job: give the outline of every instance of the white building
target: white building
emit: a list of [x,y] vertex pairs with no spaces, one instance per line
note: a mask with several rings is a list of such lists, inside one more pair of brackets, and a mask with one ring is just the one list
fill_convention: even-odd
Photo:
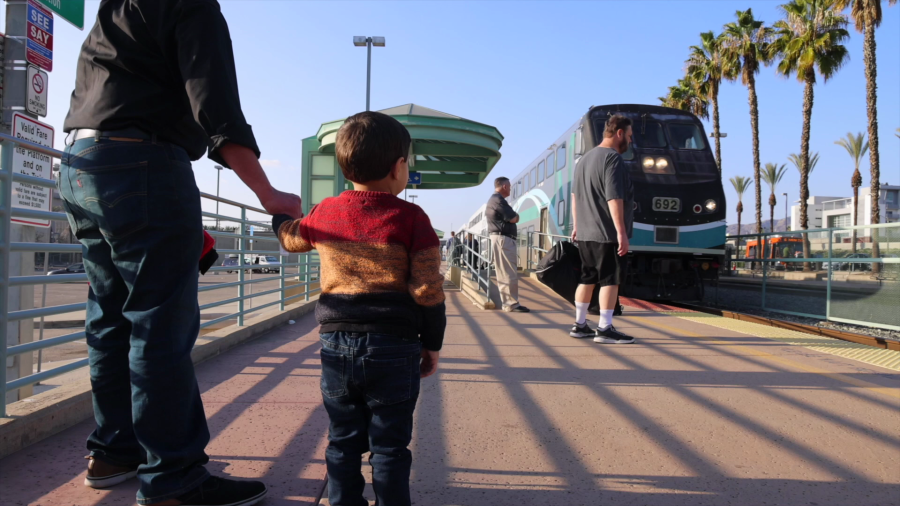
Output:
[[[858,207],[854,211],[852,197],[809,197],[808,204],[809,228],[836,228],[853,226],[854,214],[858,216],[857,225],[867,225],[873,223],[871,210],[872,202],[869,187],[859,187]],[[879,223],[889,223],[900,222],[900,186],[887,184],[883,184],[880,188],[880,195],[879,202],[881,219]],[[871,242],[870,229],[861,229],[857,231],[858,240],[864,243]],[[791,210],[792,224],[799,224],[799,203],[792,206]],[[850,242],[851,232],[839,233],[835,235],[836,242]]]

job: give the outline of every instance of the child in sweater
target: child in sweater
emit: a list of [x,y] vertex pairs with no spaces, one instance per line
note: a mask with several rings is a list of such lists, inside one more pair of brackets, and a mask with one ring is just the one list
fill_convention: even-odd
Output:
[[365,112],[349,117],[337,133],[336,156],[345,178],[353,183],[355,189],[321,201],[300,221],[278,214],[272,222],[283,248],[292,252],[318,251],[322,265],[321,282],[322,292],[315,310],[321,333],[322,390],[325,408],[330,417],[329,444],[326,453],[330,505],[335,506],[368,504],[363,498],[364,480],[361,471],[361,455],[369,450],[373,473],[373,486],[378,504],[395,506],[410,505],[409,479],[412,456],[407,447],[411,440],[414,410],[419,391],[420,379],[435,374],[446,323],[439,240],[422,208],[396,197],[406,187],[411,139],[405,127],[394,118],[377,112]]

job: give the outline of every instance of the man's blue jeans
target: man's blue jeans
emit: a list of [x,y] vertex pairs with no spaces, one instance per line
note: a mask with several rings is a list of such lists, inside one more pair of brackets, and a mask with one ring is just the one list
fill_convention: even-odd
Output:
[[329,501],[332,506],[365,506],[369,503],[363,498],[365,482],[361,470],[362,454],[370,450],[376,506],[402,506],[410,504],[409,481],[412,456],[407,447],[411,441],[414,411],[420,388],[419,366],[422,344],[385,334],[343,332],[321,333],[322,390],[325,407],[330,419],[329,444],[326,450],[326,460],[329,483]]
[[86,329],[96,428],[86,443],[94,458],[123,466],[140,463],[138,503],[147,504],[173,498],[201,484],[209,475],[203,466],[209,461],[204,449],[210,438],[190,353],[199,331],[198,264],[203,244],[200,199],[187,153],[171,143],[98,140],[80,139],[67,149],[61,164],[59,186],[72,230],[83,246],[83,259],[90,285],[87,304]]

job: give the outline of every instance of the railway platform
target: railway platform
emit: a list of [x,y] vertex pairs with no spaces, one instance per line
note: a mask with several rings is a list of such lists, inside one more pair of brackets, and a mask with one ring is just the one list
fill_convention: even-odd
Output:
[[[447,285],[448,329],[437,375],[423,380],[413,440],[412,494],[416,505],[880,505],[897,504],[900,491],[900,352],[882,349],[651,304],[631,304],[615,325],[638,339],[634,345],[610,346],[567,337],[573,311],[569,305],[534,279],[522,279],[519,295],[532,312],[524,315],[477,309],[465,295]],[[318,334],[311,313],[199,365],[197,371],[212,436],[209,467],[213,473],[265,480],[270,490],[265,506],[328,504],[319,499],[326,485],[324,462],[327,422],[318,387]],[[84,487],[84,441],[93,424],[87,421],[0,460],[0,502],[5,506],[97,506],[134,504],[135,480],[102,492]]]

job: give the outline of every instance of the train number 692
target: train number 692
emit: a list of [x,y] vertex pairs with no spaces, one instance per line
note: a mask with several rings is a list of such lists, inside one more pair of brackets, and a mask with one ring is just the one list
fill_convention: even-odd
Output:
[[680,211],[680,199],[675,198],[654,197],[652,201],[652,207],[654,211],[665,212],[676,212]]

